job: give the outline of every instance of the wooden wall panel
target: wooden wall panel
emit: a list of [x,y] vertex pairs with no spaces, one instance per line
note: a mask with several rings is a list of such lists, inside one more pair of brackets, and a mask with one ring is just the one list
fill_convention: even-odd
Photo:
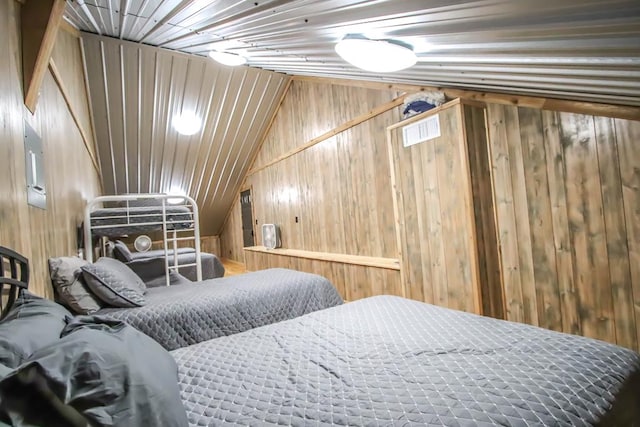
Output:
[[638,245],[638,237],[633,230],[638,228],[637,207],[632,207],[638,192],[638,172],[631,167],[640,163],[640,151],[628,141],[638,137],[640,126],[638,122],[565,113],[547,112],[534,109],[489,105],[490,140],[494,177],[498,233],[500,241],[508,319],[614,342],[638,350],[637,306],[640,296],[633,278],[634,260],[633,245]]
[[269,162],[283,154],[337,127],[351,119],[366,113],[374,108],[391,100],[399,94],[395,91],[385,91],[319,83],[308,83],[300,81],[293,81],[278,114],[256,158],[253,168],[257,168]]
[[544,138],[544,146],[547,158],[547,169],[548,181],[553,184],[548,186],[553,228],[553,239],[556,262],[558,290],[560,297],[562,324],[562,331],[580,335],[581,325],[578,311],[577,294],[575,285],[568,217],[566,190],[564,185],[556,185],[565,181],[564,153],[560,142],[559,119],[557,113],[543,112]]
[[[507,319],[602,339],[640,351],[640,173],[637,166],[640,162],[640,122],[542,110],[506,105],[488,104],[487,122],[496,232],[501,256],[486,273],[498,265],[504,293],[504,314]],[[250,176],[245,185],[253,185],[256,217],[260,223],[271,222],[282,224],[284,246],[297,249],[397,258],[397,244],[394,238],[394,214],[385,155],[378,146],[384,132],[383,124],[400,120],[398,111],[364,123]],[[348,105],[352,100],[341,98],[345,106],[336,105],[339,96],[359,100],[352,92],[338,94],[329,86],[295,80],[290,97],[286,98],[255,166],[261,165],[339,124],[321,105],[334,107],[344,122],[362,111]],[[419,257],[407,258],[407,274],[422,275],[425,282],[448,283],[445,255],[448,235],[424,225],[425,218],[446,222],[439,212],[445,207],[436,196],[439,183],[449,178],[433,167],[437,154],[435,149],[424,154],[422,167],[414,173],[424,185],[409,185],[403,194],[398,194],[400,202],[431,200],[424,211],[415,211],[399,222],[400,233],[434,262],[428,276],[423,275],[430,266]],[[331,272],[319,262],[302,261],[308,269],[323,269],[339,283],[346,298],[355,298],[383,291],[375,286],[380,280],[357,268],[350,270],[336,263]],[[223,256],[244,262],[239,205],[236,201],[220,241]],[[421,283],[406,290],[409,297],[448,305],[450,296],[445,285],[426,287]],[[245,261],[253,268],[268,266],[297,266],[294,261],[252,254]],[[395,95],[390,92],[373,102],[386,103]],[[474,186],[475,201],[488,202],[489,195],[478,196]],[[416,227],[407,227],[406,220],[415,222]],[[400,279],[398,272],[388,273]]]
[[[635,320],[637,341],[635,348],[640,352],[640,170],[638,166],[640,162],[640,122],[636,121],[615,120],[615,131],[622,188],[622,198],[624,209],[625,223],[629,261],[631,283],[622,283],[617,286],[631,288],[633,309],[635,313]],[[624,246],[620,245],[621,254],[614,255],[624,260],[625,250]],[[631,324],[632,317],[630,312],[623,312]],[[616,305],[616,314],[619,309]]]
[[[486,133],[484,125],[484,108],[466,106],[458,101],[454,101],[411,119],[389,130],[390,153],[393,159],[394,188],[400,226],[404,229],[399,235],[403,279],[407,297],[456,309],[478,313],[482,313],[480,290],[482,279],[486,280],[488,269],[483,261],[482,275],[479,267],[477,229],[483,231],[482,216],[475,217],[474,198],[472,193],[471,170],[477,175],[486,172],[487,176],[477,180],[478,184],[484,183],[488,188],[486,192],[490,195],[490,184],[487,165],[483,168],[470,160],[469,153],[479,151],[479,155],[486,154]],[[440,125],[440,136],[408,147],[403,147],[403,125],[437,115]],[[495,259],[497,252],[494,238],[490,253],[484,254],[484,259]],[[466,125],[467,121],[476,122],[477,129]],[[483,162],[488,165],[488,155]],[[500,283],[491,283],[499,288]],[[497,317],[501,313],[490,313]],[[480,184],[476,189],[480,194]]]
[[[281,226],[283,247],[312,251],[395,258],[397,254],[389,168],[384,129],[399,119],[398,109],[394,109],[363,122],[311,147],[248,176],[244,187],[252,186],[255,217],[259,225],[272,222]],[[398,94],[393,91],[382,91],[294,81],[257,158],[256,165],[265,164],[284,153],[394,98]],[[242,261],[242,249],[240,211],[237,200],[221,236],[223,256]],[[255,243],[262,244],[259,232]]]
[[[251,187],[257,234],[255,243],[261,245],[260,225],[266,223],[277,223],[281,229],[283,247],[308,251],[388,258],[397,258],[397,250],[385,128],[399,120],[399,110],[394,108],[338,133],[332,137],[249,175],[242,188]],[[291,86],[256,159],[253,169],[266,165],[286,153],[394,99],[399,94],[394,92],[296,81]],[[326,261],[313,261],[267,254],[256,254],[242,251],[242,227],[239,203],[237,199],[221,236],[221,248],[223,257],[246,262],[248,269],[265,268],[269,266],[292,266],[321,274],[326,273],[345,286],[341,291],[346,298],[354,299],[391,290],[398,294],[399,272],[388,273],[372,267],[352,266]]]
[[221,257],[243,263],[245,263],[245,257],[243,249],[243,236],[240,203],[239,196],[236,201],[232,204],[231,212],[220,236]]
[[542,117],[539,110],[527,109],[519,109],[520,139],[522,146],[522,158],[524,174],[525,195],[529,205],[529,227],[533,273],[535,280],[535,295],[539,318],[538,324],[543,327],[556,330],[562,329],[560,312],[556,309],[559,305],[559,297],[556,270],[556,260],[553,246],[549,245],[547,238],[553,234],[549,193],[549,185],[546,168],[546,156],[544,144],[540,144],[539,138],[542,127]]
[[476,238],[479,255],[478,260],[478,265],[482,299],[482,314],[504,320],[504,296],[501,273],[501,269],[497,238],[497,230],[495,222],[495,204],[493,186],[493,180],[489,148],[487,140],[486,115],[486,109],[465,105],[464,109],[465,119],[465,132],[467,143],[476,229]]
[[6,42],[0,43],[0,97],[0,243],[28,256],[31,252],[31,242],[29,230],[29,213],[27,203],[23,141],[23,116],[22,77],[20,71],[22,67],[19,36],[19,4],[11,0],[1,0],[0,5],[0,32]]
[[58,34],[52,53],[52,57],[62,77],[71,102],[84,132],[89,139],[89,148],[95,157],[96,153],[94,135],[89,103],[87,102],[88,96],[86,82],[84,78],[84,68],[82,60],[81,43],[80,39],[66,31],[60,30]]
[[[30,288],[34,293],[45,296],[52,296],[48,274],[47,259],[53,256],[72,255],[76,254],[76,226],[80,224],[86,201],[99,194],[98,177],[76,126],[57,85],[49,71],[45,75],[36,115],[32,116],[22,103],[20,58],[18,36],[18,3],[11,0],[1,0],[0,5],[0,32],[7,37],[0,47],[0,108],[0,176],[2,180],[0,211],[0,244],[14,249],[30,258],[32,272]],[[23,122],[25,118],[42,138],[44,151],[47,197],[47,210],[41,210],[28,205],[26,199],[26,185],[24,167]],[[78,61],[78,53],[64,50],[59,52],[71,61]],[[72,85],[71,80],[84,78],[72,73],[64,76],[69,79],[68,87]],[[81,69],[81,65],[75,63],[73,69]],[[67,36],[59,31],[59,37]]]

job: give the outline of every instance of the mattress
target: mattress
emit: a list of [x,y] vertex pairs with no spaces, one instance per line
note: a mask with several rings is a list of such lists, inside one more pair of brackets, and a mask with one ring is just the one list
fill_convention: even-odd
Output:
[[[91,219],[92,234],[97,236],[118,237],[133,234],[143,234],[162,229],[163,211],[161,206],[144,206],[140,207],[98,209],[90,213]],[[185,206],[166,206],[165,209],[167,225],[167,230],[180,229],[193,228],[192,214],[191,210]]]
[[356,425],[533,426],[631,425],[626,417],[638,416],[640,356],[635,352],[603,342],[455,311],[397,297],[383,296],[365,299],[171,352],[178,364],[181,394],[191,426],[280,424],[296,426],[311,425]]
[[166,287],[150,288],[145,295],[146,305],[138,308],[106,308],[99,310],[96,314],[124,321],[151,337],[167,349],[171,350],[219,337],[238,333],[253,328],[296,317],[342,303],[342,299],[333,285],[325,277],[286,269],[270,269],[240,275]]

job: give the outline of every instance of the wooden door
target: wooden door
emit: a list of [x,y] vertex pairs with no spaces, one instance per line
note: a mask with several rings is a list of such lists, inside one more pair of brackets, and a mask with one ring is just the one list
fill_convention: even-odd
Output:
[[255,246],[255,238],[253,224],[253,216],[252,207],[251,188],[241,192],[240,196],[241,208],[242,225],[243,235],[243,247],[250,247]]

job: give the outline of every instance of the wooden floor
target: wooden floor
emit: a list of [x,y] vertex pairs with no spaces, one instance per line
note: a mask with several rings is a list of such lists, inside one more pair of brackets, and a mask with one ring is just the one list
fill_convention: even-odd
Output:
[[225,276],[231,276],[241,274],[247,272],[245,265],[239,262],[224,258],[222,258],[221,261],[225,268]]

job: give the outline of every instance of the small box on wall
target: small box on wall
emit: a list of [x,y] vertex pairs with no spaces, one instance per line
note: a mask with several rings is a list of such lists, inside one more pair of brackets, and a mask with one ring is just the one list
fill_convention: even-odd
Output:
[[31,126],[25,120],[24,125],[24,136],[25,164],[27,191],[27,200],[30,205],[42,209],[46,209],[46,185],[42,144],[41,138]]

